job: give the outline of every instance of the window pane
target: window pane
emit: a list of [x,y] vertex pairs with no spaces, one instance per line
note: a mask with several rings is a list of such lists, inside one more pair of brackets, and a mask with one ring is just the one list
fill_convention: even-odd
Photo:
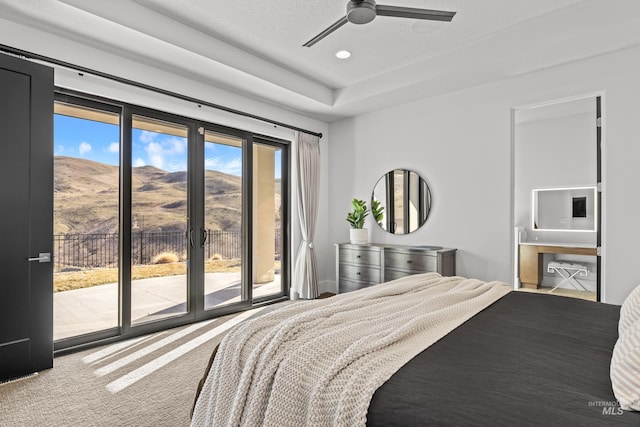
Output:
[[56,340],[98,331],[118,326],[118,230],[119,200],[119,114],[56,102],[54,120],[54,337]]
[[257,298],[282,292],[281,273],[282,224],[281,219],[282,212],[281,171],[281,149],[277,147],[263,144],[255,144],[253,152],[253,178],[254,182],[253,191],[253,273],[253,298]]
[[147,322],[187,313],[187,231],[188,227],[187,168],[187,127],[140,116],[134,116],[132,135],[132,230],[131,240],[132,272],[132,323]]
[[243,266],[242,253],[242,160],[243,140],[232,136],[209,132],[205,132],[204,187],[204,223],[207,235],[204,249],[205,271],[205,296],[204,307],[208,309],[244,300],[242,289],[242,270]]

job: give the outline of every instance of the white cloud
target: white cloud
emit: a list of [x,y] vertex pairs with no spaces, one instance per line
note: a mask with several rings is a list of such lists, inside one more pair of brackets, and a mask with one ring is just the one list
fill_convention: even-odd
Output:
[[92,150],[92,146],[88,143],[83,141],[79,145],[79,154],[82,155],[91,151]]
[[119,150],[120,146],[119,142],[111,142],[108,147],[108,151],[112,153],[119,153]]
[[161,144],[156,142],[151,142],[144,148],[147,152],[150,164],[158,168],[162,169],[164,165],[164,152],[163,148]]
[[171,139],[164,141],[163,144],[170,153],[175,154],[181,154],[186,151],[187,143],[186,139],[182,138],[171,138]]
[[148,131],[145,130],[140,133],[139,140],[144,143],[152,142],[158,135],[157,133]]
[[214,170],[233,175],[240,176],[242,175],[242,158],[235,158],[231,159],[226,162],[221,161],[220,157],[205,158],[205,169]]
[[186,138],[180,138],[147,131],[142,131],[139,137],[139,141],[145,144],[145,149],[148,159],[147,163],[161,169],[165,169],[171,171],[186,170],[186,158],[185,154],[187,150],[187,142]]
[[186,171],[188,167],[186,162],[175,161],[170,163],[169,163],[166,168],[169,172],[184,171]]
[[223,164],[220,170],[225,173],[234,175],[241,176],[242,172],[242,162],[241,158],[233,158],[235,159],[230,159],[227,163]]
[[141,158],[137,158],[133,163],[133,166],[136,167],[141,167],[146,165],[145,161]]
[[206,158],[204,162],[204,165],[205,169],[214,170],[218,170],[219,165],[220,161],[219,157],[216,157],[212,158]]

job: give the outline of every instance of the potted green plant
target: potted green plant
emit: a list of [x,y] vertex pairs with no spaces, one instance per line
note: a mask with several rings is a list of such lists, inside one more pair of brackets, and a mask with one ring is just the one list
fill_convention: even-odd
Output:
[[350,234],[350,240],[352,244],[366,244],[368,241],[368,229],[364,228],[365,220],[369,212],[365,201],[354,198],[352,201],[353,210],[348,213],[346,220],[351,225]]

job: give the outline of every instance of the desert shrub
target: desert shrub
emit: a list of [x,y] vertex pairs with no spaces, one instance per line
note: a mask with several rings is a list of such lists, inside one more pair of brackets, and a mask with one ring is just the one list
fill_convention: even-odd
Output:
[[218,260],[222,260],[223,258],[221,254],[217,253],[215,254],[214,254],[208,259],[212,261]]
[[172,252],[163,252],[156,255],[155,255],[151,261],[152,264],[163,264],[174,263],[179,261],[179,256],[176,254]]

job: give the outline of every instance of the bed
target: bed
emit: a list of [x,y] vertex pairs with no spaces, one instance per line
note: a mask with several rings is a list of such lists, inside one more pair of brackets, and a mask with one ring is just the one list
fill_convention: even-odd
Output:
[[[620,308],[616,306],[557,296],[512,292],[504,284],[475,281],[462,278],[445,278],[429,273],[330,298],[326,301],[311,301],[303,311],[299,302],[286,308],[294,318],[307,309],[319,311],[318,317],[299,317],[301,323],[314,319],[323,319],[311,328],[317,336],[298,347],[292,345],[285,353],[273,352],[275,348],[287,347],[298,326],[280,327],[279,310],[260,316],[268,324],[269,334],[263,334],[264,327],[247,322],[225,338],[199,393],[192,421],[192,425],[341,425],[396,426],[419,425],[558,425],[600,426],[605,425],[640,425],[640,413],[621,410],[613,393],[609,372],[613,349],[617,339]],[[326,347],[348,335],[377,321],[378,304],[395,304],[401,293],[415,287],[424,289],[426,294],[416,293],[405,299],[425,300],[441,314],[433,328],[441,332],[425,332],[419,339],[427,343],[425,348],[402,347],[400,362],[388,363],[395,357],[383,352],[380,363],[371,355],[373,338],[366,339],[365,350],[344,364],[334,362],[353,349],[346,347],[336,353]],[[375,325],[384,339],[405,329],[401,316],[405,309],[404,304],[394,305],[395,314],[388,316],[399,322],[385,331],[382,325]],[[343,316],[335,322],[343,329],[318,346],[322,330],[337,316]],[[346,381],[337,381],[354,359],[364,359],[364,366]],[[347,315],[335,307],[343,305],[352,309],[367,322],[348,326]],[[410,311],[408,316],[429,319],[418,324],[433,324],[435,314],[422,315],[425,306],[419,306],[416,311]],[[360,406],[358,393],[368,394],[364,414],[351,408]],[[458,293],[474,293],[474,303],[459,301]],[[395,363],[400,365],[389,374],[378,375],[377,371]],[[448,307],[457,304],[466,308],[453,316]],[[435,291],[443,287],[450,296],[443,300]],[[323,365],[325,353],[335,361]],[[309,393],[298,403],[292,397]],[[327,382],[321,392],[317,392],[318,384]],[[228,406],[237,399],[244,400],[242,404]],[[316,354],[319,361],[307,362]],[[471,315],[465,309],[474,305]],[[248,338],[240,344],[239,336]]]

